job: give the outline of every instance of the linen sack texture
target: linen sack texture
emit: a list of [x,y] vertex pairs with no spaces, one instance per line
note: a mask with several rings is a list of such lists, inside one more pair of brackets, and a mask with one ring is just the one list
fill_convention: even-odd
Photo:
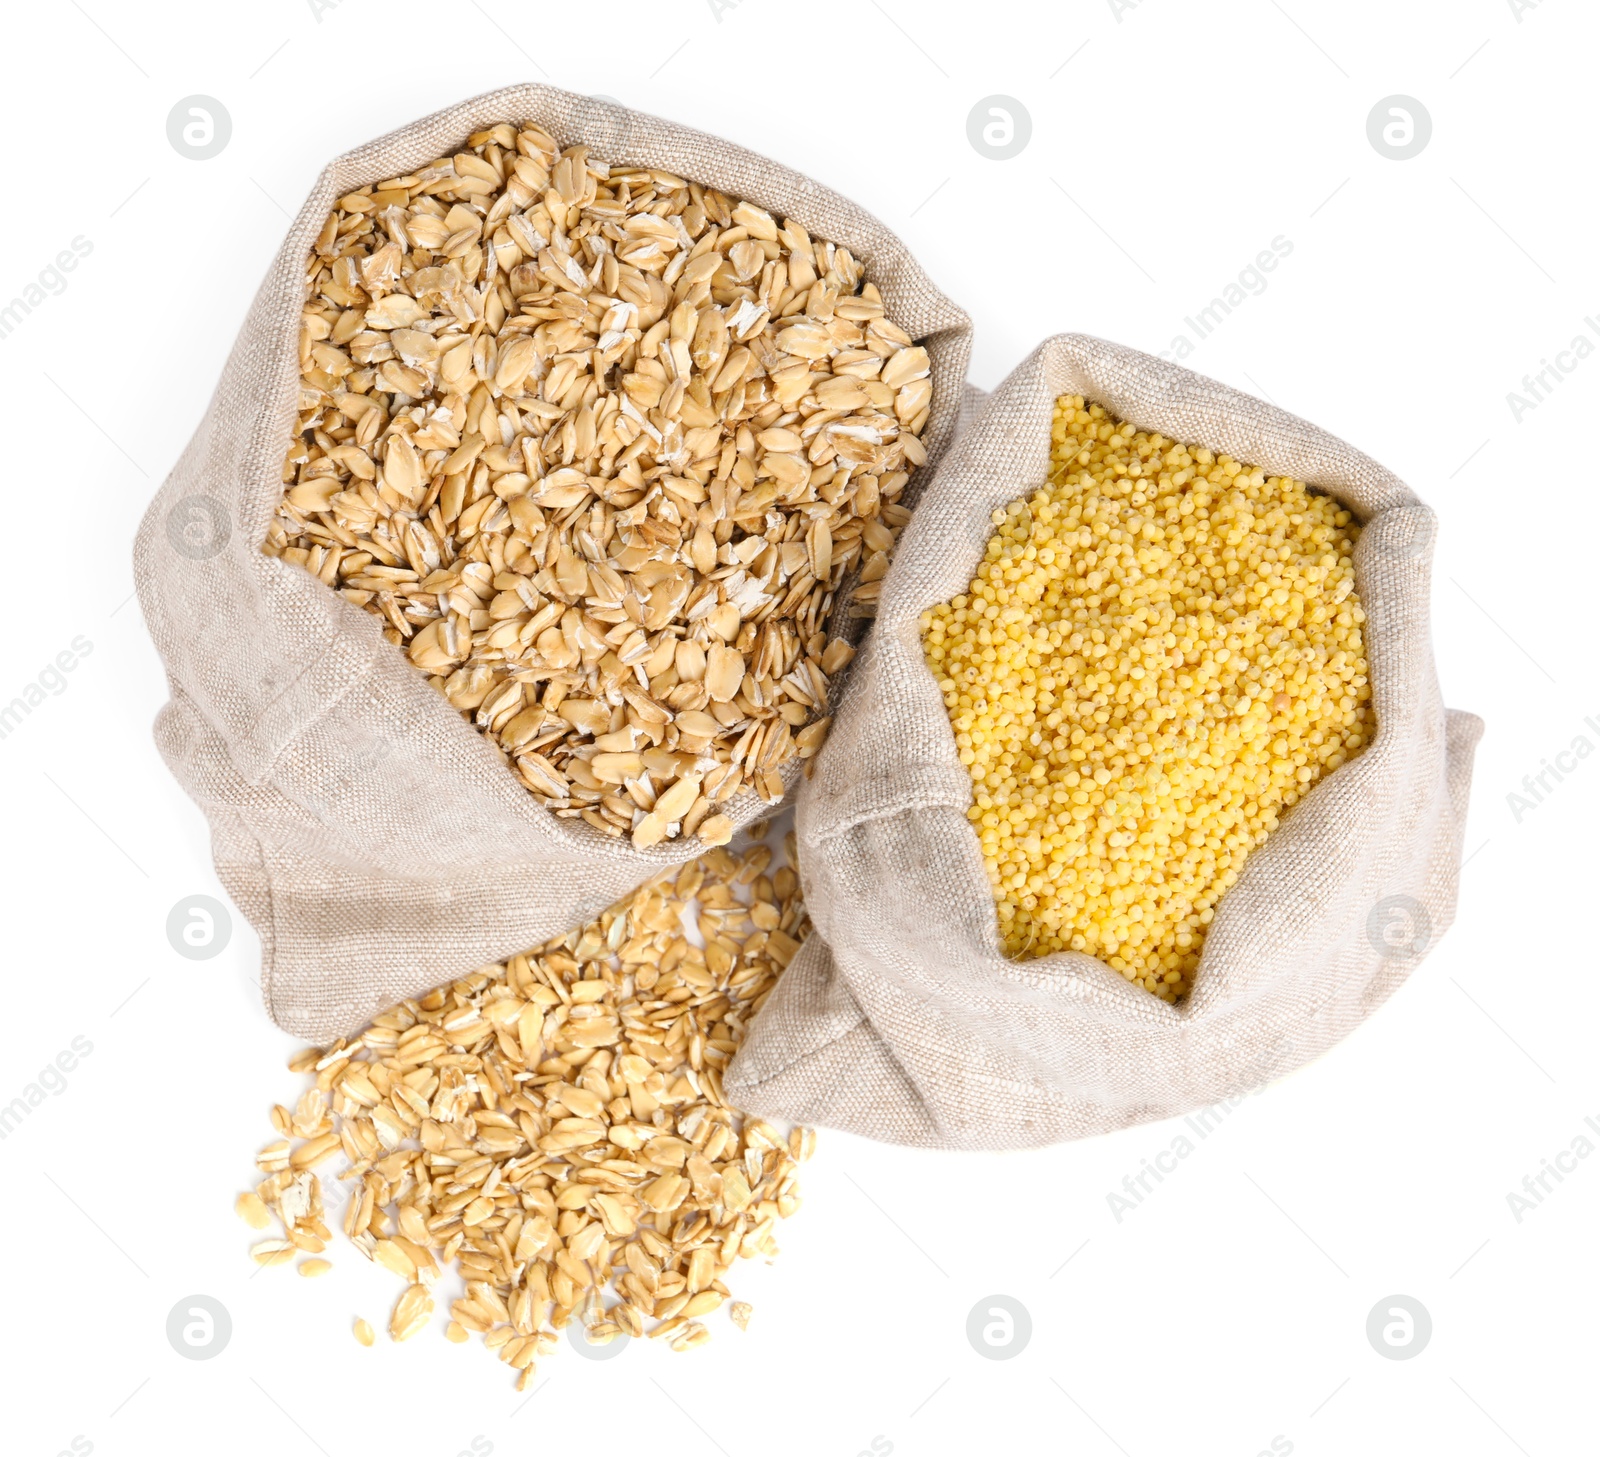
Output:
[[[878,617],[849,681],[813,777],[799,788],[796,816],[802,891],[815,927],[761,1012],[723,1083],[730,1101],[749,1110],[924,1148],[1000,1149],[1044,1145],[1177,1115],[1239,1096],[1311,1060],[1344,1037],[1393,993],[1449,924],[1454,912],[1471,767],[1481,720],[1443,707],[1429,639],[1429,586],[1437,519],[1403,482],[1362,453],[1305,421],[1183,368],[1096,338],[1068,334],[1047,339],[989,397],[924,488],[884,583]],[[922,654],[920,614],[966,590],[993,529],[990,512],[1037,489],[1047,478],[1054,402],[1078,394],[1144,429],[1300,479],[1336,497],[1365,523],[1354,556],[1376,720],[1374,742],[1313,787],[1254,853],[1215,911],[1191,993],[1177,1006],[1164,1003],[1092,956],[1070,952],[1019,962],[1002,956],[993,896],[968,810],[974,796],[938,686]]]
[[[290,228],[245,320],[202,421],[142,519],[133,553],[140,606],[166,669],[170,698],[155,720],[155,741],[174,776],[207,816],[218,878],[261,937],[261,991],[271,1018],[288,1032],[317,1041],[351,1032],[376,1011],[578,926],[654,875],[705,850],[693,836],[639,850],[576,819],[559,819],[532,797],[484,740],[381,633],[378,620],[298,567],[259,551],[282,493],[281,466],[295,420],[299,388],[298,342],[310,248],[338,196],[452,154],[472,132],[503,122],[536,122],[565,146],[584,144],[603,161],[656,167],[749,201],[855,253],[896,321],[928,349],[934,395],[924,438],[930,472],[954,432],[970,350],[971,321],[935,287],[902,242],[864,209],[792,169],[720,139],[622,106],[539,85],[518,85],[463,101],[346,153],[327,165]],[[739,828],[774,811],[746,789],[721,807]],[[791,793],[800,763],[784,766]]]

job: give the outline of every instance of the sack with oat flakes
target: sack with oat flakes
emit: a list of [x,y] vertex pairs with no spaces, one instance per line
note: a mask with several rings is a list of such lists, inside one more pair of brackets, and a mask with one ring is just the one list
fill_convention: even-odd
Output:
[[[1086,336],[1047,339],[988,399],[924,490],[884,585],[877,620],[840,702],[828,746],[798,796],[797,835],[803,893],[814,927],[759,1016],[724,1082],[740,1108],[922,1147],[999,1148],[1041,1145],[1176,1115],[1240,1095],[1332,1047],[1390,995],[1449,924],[1454,910],[1471,763],[1482,721],[1442,706],[1429,640],[1429,578],[1437,520],[1404,483],[1370,459],[1305,421],[1172,364]],[[1306,484],[1362,523],[1349,563],[1364,612],[1366,667],[1378,732],[1369,744],[1308,790],[1250,855],[1213,912],[1188,995],[1160,1001],[1115,964],[1072,948],[1026,960],[1005,955],[989,869],[971,819],[974,795],[942,690],[925,657],[924,617],[968,588],[1008,507],[1042,488],[1051,460],[1053,410],[1061,396],[1096,402],[1113,417],[1160,438],[1151,450],[1184,441]],[[1034,520],[1020,506],[1014,543],[1036,540]],[[1136,825],[1108,842],[1124,846],[1138,838]],[[1148,517],[1140,543],[1161,537]],[[1105,698],[1078,701],[1091,716]]]
[[717,139],[608,102],[522,85],[461,103],[343,155],[327,167],[293,224],[246,320],[203,422],[143,518],[134,553],[140,600],[171,688],[155,732],[164,759],[210,820],[218,876],[261,936],[263,998],[279,1026],[313,1040],[345,1032],[382,1007],[578,925],[646,879],[772,811],[827,733],[831,693],[875,596],[920,466],[935,463],[953,433],[970,346],[970,325],[891,233],[863,210],[790,169]]

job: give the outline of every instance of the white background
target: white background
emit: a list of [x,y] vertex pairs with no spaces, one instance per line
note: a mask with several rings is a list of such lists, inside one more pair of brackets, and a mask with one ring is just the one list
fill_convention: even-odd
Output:
[[[1506,1196],[1600,1118],[1593,1054],[1595,756],[1517,822],[1506,796],[1580,733],[1600,747],[1593,582],[1596,357],[1518,421],[1506,396],[1576,335],[1598,331],[1593,68],[1600,28],[1577,0],[1282,0],[820,5],[614,0],[608,6],[348,0],[318,16],[305,0],[236,5],[69,2],[12,11],[1,111],[9,148],[0,301],[22,291],[78,235],[94,250],[0,345],[9,444],[0,701],[9,701],[80,633],[93,651],[1,745],[7,1006],[0,1028],[0,1105],[80,1035],[94,1050],[4,1141],[6,1452],[47,1457],[81,1438],[101,1453],[535,1452],[595,1439],[690,1455],[1025,1452],[1200,1454],[1549,1454],[1593,1450],[1600,1157],[1586,1158],[1518,1222]],[[478,90],[542,78],[701,126],[808,171],[881,215],[976,322],[975,381],[991,387],[1046,334],[1073,328],[1158,352],[1278,234],[1294,251],[1186,362],[1314,420],[1389,464],[1442,514],[1433,631],[1447,702],[1483,714],[1459,921],[1391,1003],[1345,1045],[1242,1105],[1120,1225],[1106,1196],[1182,1127],[1162,1124],[1037,1153],[987,1156],[912,1153],[825,1134],[779,1260],[741,1277],[757,1319],[692,1356],[638,1346],[606,1365],[557,1352],[529,1400],[483,1350],[428,1337],[363,1351],[348,1335],[354,1314],[382,1323],[396,1286],[339,1241],[323,1282],[251,1266],[230,1201],[250,1183],[270,1104],[299,1089],[254,985],[257,944],[241,917],[218,959],[181,960],[164,934],[173,903],[216,886],[201,818],[165,773],[149,738],[164,681],[131,595],[130,541],[141,510],[192,431],[282,230],[325,160],[350,146]],[[182,1361],[163,1334],[169,1309],[194,1292],[225,1304],[234,1334],[216,1360]],[[995,1292],[1025,1304],[1034,1333],[1014,1360],[981,1360],[964,1336],[969,1309]],[[1364,1334],[1370,1308],[1397,1292],[1427,1307],[1434,1335],[1414,1360],[1382,1360]],[[195,92],[223,102],[234,132],[221,156],[197,163],[168,145],[167,112]],[[1395,92],[1419,98],[1434,121],[1428,148],[1400,163],[1368,144],[1368,111]],[[996,163],[968,145],[967,113],[992,93],[1020,100],[1034,130],[1019,158]]]

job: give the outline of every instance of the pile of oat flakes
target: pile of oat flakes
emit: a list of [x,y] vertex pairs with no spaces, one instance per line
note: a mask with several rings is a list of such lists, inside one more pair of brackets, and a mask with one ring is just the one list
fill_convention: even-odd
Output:
[[[388,1322],[392,1338],[405,1340],[430,1324],[439,1283],[452,1266],[464,1288],[450,1303],[447,1337],[462,1342],[473,1332],[519,1373],[519,1390],[575,1318],[595,1341],[646,1335],[684,1351],[711,1339],[704,1318],[724,1305],[741,1329],[752,1313],[725,1283],[739,1258],[776,1255],[775,1226],[799,1207],[795,1170],[815,1144],[811,1130],[780,1131],[726,1106],[720,1079],[743,1034],[808,930],[796,875],[787,865],[771,872],[772,848],[757,841],[739,855],[723,847],[650,884],[582,929],[392,1008],[355,1036],[296,1056],[289,1066],[315,1078],[295,1106],[272,1110],[279,1137],[257,1155],[262,1181],[237,1201],[240,1214],[260,1230],[277,1218],[282,1235],[256,1243],[251,1254],[264,1266],[294,1262],[305,1276],[326,1273],[331,1240],[321,1180],[337,1161],[349,1189],[342,1230],[356,1248],[405,1282]],[[371,1345],[372,1327],[361,1319],[355,1335]]]

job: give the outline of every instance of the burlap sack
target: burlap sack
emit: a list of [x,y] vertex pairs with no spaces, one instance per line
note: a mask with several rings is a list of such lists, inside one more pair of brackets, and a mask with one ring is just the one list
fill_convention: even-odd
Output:
[[[972,1148],[1028,1147],[1110,1130],[1228,1100],[1322,1053],[1389,997],[1452,918],[1477,717],[1443,708],[1429,643],[1429,577],[1436,518],[1398,478],[1342,442],[1282,411],[1171,364],[1090,337],[1049,339],[991,396],[925,489],[885,582],[877,623],[845,692],[829,742],[797,802],[802,887],[816,929],[774,991],[724,1082],[740,1107],[917,1146]],[[1018,963],[1003,958],[978,840],[965,816],[972,789],[920,642],[919,614],[965,589],[992,529],[990,511],[1035,488],[1046,476],[1053,400],[1077,392],[1144,427],[1306,480],[1349,504],[1366,523],[1355,558],[1379,732],[1367,750],[1316,786],[1254,855],[1212,922],[1193,991],[1181,1006],[1166,1005],[1092,957],[1071,953]]]
[[[502,121],[536,121],[565,145],[585,142],[598,159],[659,167],[752,201],[854,251],[897,321],[928,347],[935,390],[925,438],[932,467],[953,433],[970,347],[970,321],[929,280],[898,238],[861,208],[796,172],[722,140],[612,104],[532,84],[491,93],[449,108],[339,157],[327,167],[297,216],[252,306],[203,421],[143,519],[135,549],[136,580],[146,621],[167,669],[171,700],[156,720],[156,742],[173,773],[208,816],[219,878],[261,936],[263,998],[277,1024],[310,1039],[347,1031],[384,1005],[577,925],[660,869],[700,853],[698,840],[667,843],[645,852],[541,808],[484,741],[380,634],[378,621],[303,572],[258,552],[281,492],[280,470],[298,398],[297,344],[308,250],[336,198],[356,186],[402,174],[456,149],[472,131]],[[770,811],[748,792],[727,810],[738,825]]]

